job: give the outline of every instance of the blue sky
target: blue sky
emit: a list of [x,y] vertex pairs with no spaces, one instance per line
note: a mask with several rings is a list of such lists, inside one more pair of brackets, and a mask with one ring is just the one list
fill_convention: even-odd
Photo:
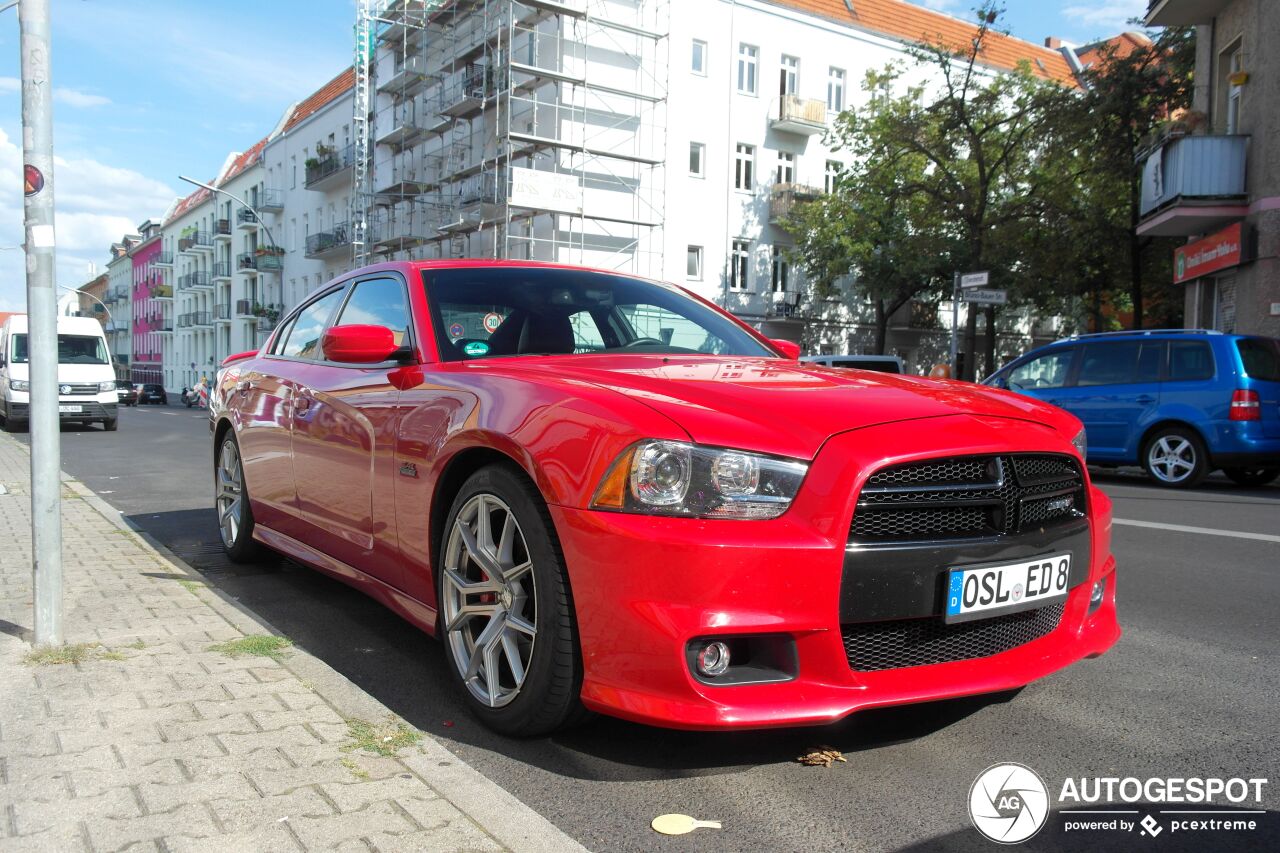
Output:
[[[87,280],[91,263],[104,268],[110,243],[148,217],[159,217],[173,198],[191,188],[176,179],[179,172],[205,180],[216,173],[229,152],[240,152],[270,132],[290,103],[305,97],[350,61],[354,0],[51,0],[55,99],[56,191],[59,283],[75,287]],[[17,15],[12,11],[0,15],[0,186],[10,188],[0,195],[0,310],[23,310],[25,285],[21,253],[12,249],[22,243],[19,59]],[[1120,31],[1126,19],[1145,11],[1146,0],[1006,0],[1005,26],[1018,36],[1039,43],[1049,34],[1079,42]],[[977,0],[911,0],[969,19]]]

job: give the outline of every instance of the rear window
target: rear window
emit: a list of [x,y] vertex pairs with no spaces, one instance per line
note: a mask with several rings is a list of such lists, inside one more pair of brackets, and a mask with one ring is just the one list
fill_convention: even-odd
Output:
[[1280,382],[1280,340],[1269,338],[1243,338],[1236,342],[1245,374],[1251,378],[1263,381]]
[[1212,379],[1214,373],[1214,364],[1210,347],[1207,343],[1196,341],[1170,341],[1169,377],[1170,381],[1182,381]]

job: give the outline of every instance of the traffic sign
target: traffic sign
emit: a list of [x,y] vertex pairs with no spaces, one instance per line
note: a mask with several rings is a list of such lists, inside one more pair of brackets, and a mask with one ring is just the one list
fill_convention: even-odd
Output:
[[986,286],[989,282],[989,271],[980,271],[960,275],[959,283],[961,288],[973,288]]
[[962,302],[990,305],[1003,305],[1007,303],[1007,291],[1003,290],[981,289],[969,289],[962,294]]

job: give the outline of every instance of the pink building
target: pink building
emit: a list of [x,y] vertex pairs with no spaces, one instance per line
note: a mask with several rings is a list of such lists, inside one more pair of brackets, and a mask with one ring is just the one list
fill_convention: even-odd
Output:
[[162,251],[160,224],[149,220],[138,227],[142,240],[129,251],[132,262],[132,343],[131,380],[136,383],[150,382],[163,383],[163,353],[172,334],[171,304],[173,293],[165,271],[172,268],[172,257]]

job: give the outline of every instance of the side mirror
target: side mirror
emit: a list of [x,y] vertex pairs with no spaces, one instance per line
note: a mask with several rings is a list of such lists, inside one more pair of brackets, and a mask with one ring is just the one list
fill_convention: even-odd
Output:
[[781,353],[784,358],[792,360],[798,360],[801,354],[801,349],[799,345],[791,341],[783,339],[770,339],[770,343]]
[[374,364],[394,360],[403,351],[395,343],[394,333],[387,327],[374,325],[353,324],[332,327],[323,335],[322,348],[325,358],[331,361],[353,364]]

